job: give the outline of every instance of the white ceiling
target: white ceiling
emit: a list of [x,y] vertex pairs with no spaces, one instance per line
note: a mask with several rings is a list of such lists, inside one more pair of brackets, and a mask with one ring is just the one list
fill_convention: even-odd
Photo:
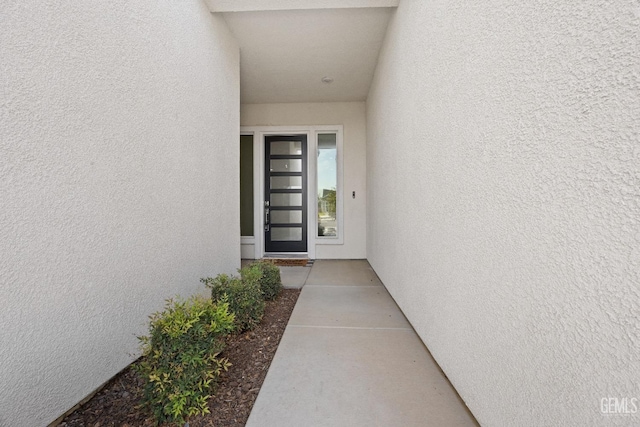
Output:
[[[299,9],[247,11],[222,13],[226,21],[239,43],[241,52],[241,103],[327,102],[346,101],[361,101],[366,99],[390,16],[395,9],[391,7],[368,7],[307,9],[308,0],[290,0],[283,3],[298,3]],[[397,0],[343,0],[341,4],[397,4]],[[329,5],[335,0],[315,0],[316,6]],[[322,83],[321,79],[326,76],[334,79],[331,84]],[[255,0],[245,0],[245,3],[259,3],[264,5],[270,2]],[[210,5],[217,2],[218,6],[224,6],[224,0],[210,0]]]

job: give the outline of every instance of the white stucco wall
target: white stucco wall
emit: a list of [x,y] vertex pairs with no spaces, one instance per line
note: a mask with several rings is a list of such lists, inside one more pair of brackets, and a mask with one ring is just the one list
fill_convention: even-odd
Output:
[[117,0],[108,2],[43,2],[7,1],[0,6],[0,252],[0,426],[45,426],[127,365],[139,353],[136,336],[146,332],[147,315],[163,307],[163,300],[178,293],[187,296],[203,289],[198,278],[239,268],[238,130],[239,124],[239,52],[223,21],[212,16],[204,2],[196,0],[182,2]]
[[[338,102],[334,103],[286,103],[264,104],[241,104],[241,126],[302,126],[325,125],[343,125],[344,175],[344,243],[340,245],[316,244],[316,259],[364,259],[366,255],[366,127],[364,102]],[[352,198],[352,191],[356,191],[356,199]]]
[[368,259],[482,426],[533,426],[639,425],[640,416],[601,415],[601,397],[640,398],[640,88],[640,5],[637,1],[525,2],[510,1],[478,2],[402,0],[389,28],[367,104]]

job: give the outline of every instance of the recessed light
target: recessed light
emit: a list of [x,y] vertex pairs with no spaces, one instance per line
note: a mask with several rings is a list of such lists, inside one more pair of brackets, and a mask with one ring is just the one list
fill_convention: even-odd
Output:
[[328,84],[332,83],[334,79],[330,77],[326,76],[321,79],[322,82]]

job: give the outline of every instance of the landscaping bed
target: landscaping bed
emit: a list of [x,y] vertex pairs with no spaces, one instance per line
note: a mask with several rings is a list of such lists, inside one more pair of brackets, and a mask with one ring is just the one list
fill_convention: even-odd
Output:
[[[209,426],[244,426],[247,420],[300,292],[298,289],[284,289],[274,301],[266,301],[264,316],[259,324],[249,331],[239,334],[232,334],[225,339],[226,345],[220,356],[227,358],[232,365],[227,371],[222,373],[208,405],[211,414],[193,416],[188,421],[190,427]],[[60,425],[64,427],[147,426],[156,426],[153,415],[142,403],[144,381],[134,369],[130,366],[111,380],[106,386],[87,402],[74,412],[65,418]]]

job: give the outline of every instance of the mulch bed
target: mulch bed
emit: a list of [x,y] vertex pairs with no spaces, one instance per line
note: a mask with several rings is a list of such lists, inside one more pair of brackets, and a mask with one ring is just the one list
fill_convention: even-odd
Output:
[[[210,415],[192,417],[189,421],[189,427],[231,426],[236,427],[245,425],[301,290],[295,289],[285,289],[276,300],[266,303],[265,314],[261,323],[251,331],[229,337],[221,357],[227,357],[232,364],[228,371],[222,374],[213,396],[209,402]],[[143,381],[130,366],[115,377],[91,399],[65,418],[59,426],[64,427],[95,427],[118,426],[123,427],[154,426],[155,422],[150,412],[142,405]]]
[[264,258],[262,259],[270,262],[278,266],[289,267],[300,266],[304,267],[310,264],[310,259],[288,258]]

